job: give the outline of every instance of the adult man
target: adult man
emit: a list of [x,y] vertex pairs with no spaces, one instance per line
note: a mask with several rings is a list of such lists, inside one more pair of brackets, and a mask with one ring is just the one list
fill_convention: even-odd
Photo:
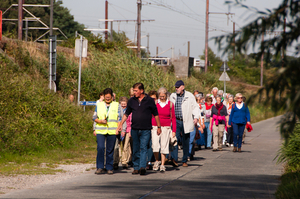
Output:
[[132,159],[134,170],[132,174],[137,174],[144,175],[146,174],[147,156],[147,147],[149,143],[151,135],[152,123],[152,116],[153,114],[157,123],[157,132],[159,136],[161,133],[161,127],[159,118],[157,108],[153,99],[144,93],[144,85],[141,83],[137,83],[133,85],[134,97],[130,98],[127,105],[127,109],[123,117],[121,122],[119,124],[118,130],[121,131],[121,126],[126,120],[128,116],[132,113],[131,135],[133,142],[133,150]]
[[[199,106],[196,102],[195,98],[193,94],[185,90],[184,81],[180,80],[175,83],[176,93],[172,93],[170,97],[170,101],[175,105],[176,127],[176,136],[178,140],[182,131],[183,156],[182,161],[182,166],[188,167],[187,160],[189,153],[189,147],[190,133],[194,131],[195,126],[197,123],[200,116],[199,113]],[[178,166],[177,162],[178,160],[178,146],[175,146],[174,150],[170,153],[173,159],[173,163],[174,166]]]
[[211,92],[210,98],[211,96],[213,100],[212,103],[213,104],[217,103],[216,102],[216,97],[218,92],[218,88],[216,87],[214,87]]

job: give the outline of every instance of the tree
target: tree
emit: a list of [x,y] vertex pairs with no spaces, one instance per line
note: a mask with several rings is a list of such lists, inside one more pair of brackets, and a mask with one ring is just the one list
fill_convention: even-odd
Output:
[[[232,44],[235,38],[235,44],[237,51],[242,52],[247,50],[250,45],[254,47],[259,47],[259,53],[257,53],[258,59],[263,52],[266,56],[266,60],[268,63],[273,52],[274,56],[279,56],[282,51],[285,52],[287,48],[291,47],[296,44],[295,51],[295,55],[299,55],[299,45],[296,41],[299,39],[300,25],[300,18],[298,17],[300,13],[300,1],[288,0],[283,0],[281,4],[276,8],[272,10],[261,11],[257,10],[256,11],[260,16],[258,17],[252,22],[242,28],[241,31],[236,33],[235,35],[231,34],[215,38],[220,50],[224,53],[232,51]],[[300,72],[299,68],[300,62],[300,58],[292,59],[287,59],[285,55],[281,62],[283,67],[278,70],[277,77],[258,91],[258,93],[250,98],[249,102],[253,101],[254,98],[258,97],[262,97],[263,94],[267,94],[265,98],[260,100],[266,104],[270,104],[275,112],[277,111],[284,110],[285,114],[283,119],[281,122],[281,133],[285,136],[286,140],[293,131],[297,120],[300,116]],[[244,5],[241,0],[237,0],[233,2],[229,1],[226,3],[236,6],[241,6],[247,9],[254,10],[254,8]],[[273,38],[265,40],[261,42],[262,35],[268,33],[274,33],[277,32]],[[285,19],[288,19],[286,25],[286,30],[278,34],[278,30],[284,30]]]
[[[62,0],[54,1],[53,22],[53,26],[61,29],[64,34],[68,37],[74,37],[75,31],[77,31],[85,36],[87,36],[92,33],[84,31],[85,26],[75,21],[68,8],[62,6],[63,3]],[[50,26],[50,7],[26,7],[28,10],[46,24]],[[9,36],[13,37],[17,37],[17,22],[7,21],[3,21],[3,32]],[[13,18],[18,19],[18,12],[16,8],[17,7],[13,7],[3,15],[3,18],[8,18],[12,19]],[[12,4],[18,4],[18,0],[1,0],[0,5],[0,9],[3,11],[7,9]],[[29,30],[29,37],[35,39],[47,31],[45,30]],[[49,5],[51,0],[26,0],[26,4],[38,4]],[[42,27],[42,25],[38,22],[29,22],[29,27]],[[59,39],[65,39],[62,35],[54,30],[54,33],[57,34]],[[24,10],[24,17],[33,17],[27,14]],[[25,35],[25,31],[23,31],[23,38]]]
[[[216,55],[210,47],[208,47],[208,57],[209,65],[213,67],[211,68],[212,67],[208,67],[209,70],[219,70],[220,66],[221,67],[223,60],[222,62],[221,58]],[[199,58],[204,60],[205,58],[205,49],[203,52],[203,55],[199,56],[199,57],[201,57]]]

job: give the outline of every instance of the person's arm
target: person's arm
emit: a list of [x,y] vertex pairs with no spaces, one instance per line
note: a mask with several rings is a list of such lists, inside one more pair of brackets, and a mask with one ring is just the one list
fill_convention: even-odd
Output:
[[230,127],[231,127],[232,120],[234,113],[234,109],[232,104],[231,114],[230,114],[227,126]]
[[93,121],[99,124],[105,124],[108,122],[104,119],[102,120],[98,119],[97,110],[97,106],[96,106],[93,117]]
[[194,97],[193,97],[194,99],[191,100],[192,106],[192,113],[194,117],[194,125],[195,123],[195,126],[200,118],[200,114],[198,113],[200,113],[199,109],[199,105],[197,103]]
[[251,118],[250,117],[250,112],[248,106],[246,108],[246,114],[247,122],[250,126],[251,122],[250,124],[251,119],[250,121]]
[[161,127],[159,117],[157,114],[155,117],[156,124],[157,122],[157,128],[158,126],[157,131],[157,135],[160,135],[161,133]]
[[[172,104],[172,111],[171,109],[172,113],[171,111],[172,117],[172,122],[171,120],[172,124],[172,136],[175,137],[176,133],[176,127],[177,129],[176,124],[176,119],[175,110],[175,106],[176,105]],[[171,101],[170,103],[172,103]]]
[[127,120],[128,116],[125,114],[127,113],[125,113],[122,118],[122,119],[118,124],[118,129],[117,127],[116,133],[123,130],[122,129],[122,128],[125,121]]

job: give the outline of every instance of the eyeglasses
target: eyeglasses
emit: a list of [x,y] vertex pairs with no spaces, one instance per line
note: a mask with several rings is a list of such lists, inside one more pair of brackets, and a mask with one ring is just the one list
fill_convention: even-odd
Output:
[[242,97],[237,97],[237,99],[242,99]]
[[177,89],[180,87],[175,87]]

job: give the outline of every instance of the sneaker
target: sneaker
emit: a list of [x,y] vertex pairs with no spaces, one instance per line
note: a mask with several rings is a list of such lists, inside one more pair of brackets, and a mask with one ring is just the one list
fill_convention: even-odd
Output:
[[95,172],[95,174],[99,175],[100,174],[105,174],[107,172],[103,169],[97,169]]
[[235,145],[231,144],[230,146],[233,147]]
[[230,146],[229,143],[226,143],[226,147],[229,147]]
[[156,161],[154,164],[153,169],[154,171],[158,171],[159,169],[159,161]]
[[139,170],[135,170],[131,173],[134,175],[135,175],[139,174]]
[[190,157],[187,157],[187,161],[190,161]]
[[160,168],[160,172],[165,172],[166,170],[165,166],[163,165],[161,165]]
[[113,170],[109,170],[108,169],[107,174],[112,175],[113,174]]
[[140,169],[140,175],[145,175],[146,173],[146,169],[142,167]]

